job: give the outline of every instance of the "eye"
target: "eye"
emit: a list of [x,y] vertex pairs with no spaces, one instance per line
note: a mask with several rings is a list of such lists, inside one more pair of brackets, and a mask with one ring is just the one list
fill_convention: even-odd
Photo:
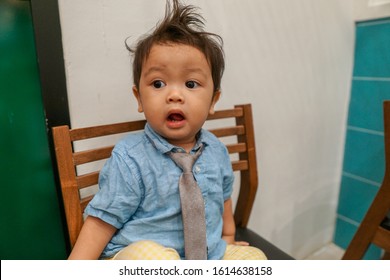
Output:
[[186,87],[192,89],[197,87],[200,85],[196,82],[191,80],[192,81],[188,81],[185,83]]
[[155,80],[157,81],[153,81],[152,86],[153,84],[153,87],[158,89],[163,87],[167,85],[162,81],[160,80]]

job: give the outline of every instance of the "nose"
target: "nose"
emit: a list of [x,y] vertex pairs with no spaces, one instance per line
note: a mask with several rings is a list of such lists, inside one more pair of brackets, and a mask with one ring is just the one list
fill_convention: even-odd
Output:
[[169,91],[167,98],[167,102],[170,103],[182,103],[184,102],[184,98],[183,94],[180,89],[174,88]]

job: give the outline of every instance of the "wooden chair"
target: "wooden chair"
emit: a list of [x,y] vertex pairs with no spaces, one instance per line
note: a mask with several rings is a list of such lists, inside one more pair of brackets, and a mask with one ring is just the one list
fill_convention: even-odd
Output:
[[367,212],[358,229],[346,250],[342,258],[342,259],[347,260],[360,259],[363,257],[369,246],[372,243],[385,250],[383,259],[390,259],[390,229],[385,227],[383,223],[387,218],[387,215],[390,210],[390,101],[385,101],[383,105],[384,110],[384,131],[385,153],[386,166],[384,178],[380,188],[377,193],[377,194]]
[[[69,236],[70,248],[74,245],[83,224],[83,212],[86,206],[93,196],[82,197],[79,192],[98,183],[99,169],[82,175],[78,170],[80,165],[106,159],[110,157],[113,145],[78,151],[74,151],[74,145],[78,142],[88,139],[142,130],[145,126],[146,120],[135,121],[91,127],[71,129],[67,126],[53,127],[54,142],[62,194]],[[258,182],[255,145],[251,105],[238,105],[233,109],[216,111],[214,115],[209,116],[207,123],[215,124],[214,120],[224,120],[224,127],[216,127],[209,130],[218,137],[236,136],[235,143],[226,144],[230,154],[239,154],[232,161],[232,169],[240,173],[240,188],[235,210],[234,217],[237,227],[237,240],[245,240],[262,249],[269,259],[292,259],[291,257],[252,231],[247,228],[257,189]],[[225,119],[232,119],[232,125],[226,127]]]

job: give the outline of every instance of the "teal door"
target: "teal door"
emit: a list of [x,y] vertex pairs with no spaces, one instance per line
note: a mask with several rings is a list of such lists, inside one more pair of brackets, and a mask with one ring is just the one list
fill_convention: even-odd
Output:
[[[351,95],[349,110],[343,166],[337,214],[334,242],[342,248],[347,248],[363,219],[381,185],[385,170],[384,130],[383,119],[383,100],[390,100],[390,18],[356,23],[356,36],[354,66]],[[379,259],[382,253],[380,248],[371,244],[363,259]]]
[[47,135],[34,41],[33,28],[29,1],[14,1],[0,0],[0,170],[0,259],[66,259],[66,249],[57,194],[53,175]]

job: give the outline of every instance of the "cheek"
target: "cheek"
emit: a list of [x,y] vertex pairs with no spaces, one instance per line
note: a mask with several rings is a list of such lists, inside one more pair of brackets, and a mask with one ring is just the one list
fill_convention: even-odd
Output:
[[163,110],[162,111],[163,108],[161,102],[162,101],[159,101],[154,98],[146,98],[142,100],[143,105],[142,103],[143,110],[145,117],[149,120],[155,120],[161,118]]
[[160,101],[159,102],[159,98],[157,95],[153,96],[149,93],[147,92],[144,94],[141,93],[141,102],[144,109],[145,110],[155,110],[157,105]]

